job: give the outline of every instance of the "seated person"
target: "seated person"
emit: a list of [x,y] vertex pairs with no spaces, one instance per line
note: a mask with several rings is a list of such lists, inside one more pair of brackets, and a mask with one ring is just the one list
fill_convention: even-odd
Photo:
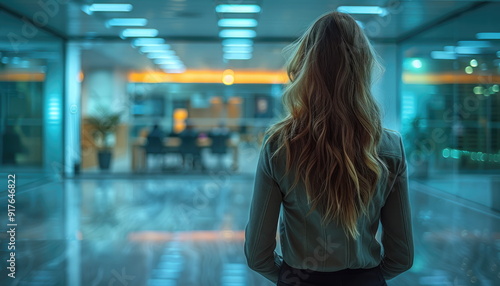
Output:
[[182,156],[184,167],[186,164],[186,159],[190,157],[192,160],[192,165],[193,169],[198,167],[203,169],[203,165],[201,159],[201,150],[198,144],[197,140],[199,135],[195,129],[191,122],[187,122],[186,129],[179,134],[179,138],[181,139],[181,144],[179,150]]
[[208,135],[212,140],[212,144],[211,149],[212,149],[212,153],[221,154],[225,154],[227,151],[227,141],[230,137],[230,130],[221,123],[218,127],[214,128],[210,131]]
[[145,147],[146,151],[146,153],[154,153],[158,154],[164,152],[163,140],[165,136],[163,132],[160,128],[158,124],[155,124],[152,129],[149,133],[147,137],[147,142]]
[[222,159],[223,155],[227,154],[227,142],[231,135],[230,130],[222,123],[217,127],[212,129],[208,135],[212,142],[211,147],[211,153],[217,155],[218,157],[218,163],[221,168],[223,164]]

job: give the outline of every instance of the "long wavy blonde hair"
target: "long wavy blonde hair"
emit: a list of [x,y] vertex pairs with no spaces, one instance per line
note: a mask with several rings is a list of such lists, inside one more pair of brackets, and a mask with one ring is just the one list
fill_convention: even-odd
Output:
[[376,68],[382,69],[377,61],[376,56],[365,34],[352,17],[344,13],[334,12],[320,17],[305,33],[299,40],[288,47],[291,54],[287,66],[287,70],[290,81],[283,94],[283,102],[288,112],[287,116],[268,130],[268,141],[278,142],[275,153],[286,151],[286,174],[293,169],[296,176],[292,190],[301,179],[305,186],[311,210],[317,209],[321,212],[324,222],[335,220],[343,226],[346,233],[355,239],[359,236],[357,221],[360,215],[367,213],[369,205],[385,166],[378,156],[377,149],[382,133],[381,119],[379,109],[371,93],[372,75]]

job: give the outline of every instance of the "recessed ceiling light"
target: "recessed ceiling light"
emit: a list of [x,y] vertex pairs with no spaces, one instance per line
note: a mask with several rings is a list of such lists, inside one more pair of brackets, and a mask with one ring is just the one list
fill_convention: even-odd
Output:
[[175,65],[179,66],[183,65],[183,62],[179,59],[158,59],[154,61],[154,62],[159,65]]
[[222,38],[251,38],[256,37],[256,33],[254,30],[244,29],[225,29],[220,31],[219,36]]
[[243,27],[247,28],[256,27],[258,23],[257,20],[253,19],[220,19],[218,22],[218,26],[221,27]]
[[133,7],[134,6],[130,4],[114,3],[97,3],[89,5],[88,10],[91,12],[128,12],[132,11]]
[[225,39],[222,41],[222,45],[227,46],[252,46],[253,44],[253,40],[249,39]]
[[338,12],[346,13],[351,14],[372,14],[379,15],[383,16],[387,14],[387,10],[386,9],[379,6],[339,6],[337,9]]
[[432,51],[431,54],[431,58],[436,59],[441,59],[452,60],[457,59],[457,57],[455,53],[448,52],[444,51]]
[[493,40],[497,40],[500,39],[500,33],[477,33],[476,36],[477,39],[484,40],[489,39]]
[[133,37],[156,37],[158,34],[158,30],[156,29],[125,29],[121,34],[122,38]]
[[181,63],[169,64],[165,64],[159,65],[160,68],[165,69],[173,69],[171,70],[177,69],[181,69],[185,68],[185,67],[182,62]]
[[216,5],[216,12],[219,13],[258,13],[261,11],[261,7],[258,5],[242,5],[226,4]]
[[173,55],[172,57],[166,58],[154,59],[154,63],[160,65],[167,64],[171,64],[173,62],[177,62],[182,63],[179,58],[178,56]]
[[133,45],[137,47],[138,46],[156,46],[164,43],[165,41],[164,39],[160,38],[138,38],[133,41]]
[[107,26],[146,26],[148,22],[147,19],[143,18],[114,18],[107,21]]

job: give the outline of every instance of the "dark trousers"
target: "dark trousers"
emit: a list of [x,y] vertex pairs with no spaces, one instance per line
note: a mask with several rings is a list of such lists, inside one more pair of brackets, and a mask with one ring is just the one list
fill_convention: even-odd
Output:
[[309,270],[303,270],[294,268],[283,262],[278,281],[277,286],[387,286],[386,282],[379,267],[368,269],[346,269],[334,272],[320,272]]

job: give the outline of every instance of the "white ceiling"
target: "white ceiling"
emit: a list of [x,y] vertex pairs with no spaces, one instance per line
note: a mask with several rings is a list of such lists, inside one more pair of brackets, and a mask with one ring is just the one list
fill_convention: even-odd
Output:
[[[284,46],[300,35],[315,18],[342,5],[376,5],[385,6],[392,5],[388,15],[384,17],[364,15],[356,15],[355,18],[365,23],[367,33],[374,42],[400,42],[416,35],[428,42],[466,40],[474,38],[475,33],[498,29],[500,25],[500,1],[458,1],[408,0],[398,1],[376,0],[346,0],[342,1],[322,0],[285,0],[237,1],[243,3],[256,2],[263,8],[258,17],[257,37],[255,41],[254,56],[250,61],[223,61],[221,41],[218,37],[217,16],[214,8],[220,1],[198,0],[110,0],[98,2],[125,2],[133,4],[134,8],[131,13],[95,13],[89,16],[81,10],[81,6],[92,1],[74,0],[54,0],[68,4],[60,4],[42,28],[65,39],[82,43],[84,60],[82,64],[85,68],[114,65],[130,69],[153,68],[152,62],[131,46],[129,41],[120,39],[119,35],[121,28],[106,28],[105,21],[115,17],[143,17],[149,20],[147,27],[157,29],[184,62],[188,69],[221,69],[229,67],[237,69],[264,69],[273,70],[280,69],[284,62],[281,51]],[[44,11],[38,3],[51,1],[19,0],[0,0],[0,10],[4,9],[18,16],[30,19]],[[5,39],[9,32],[22,33],[22,25],[12,23],[0,12],[0,36]],[[9,50],[8,41],[0,41],[0,50]],[[236,0],[229,0],[224,3],[233,2]]]

